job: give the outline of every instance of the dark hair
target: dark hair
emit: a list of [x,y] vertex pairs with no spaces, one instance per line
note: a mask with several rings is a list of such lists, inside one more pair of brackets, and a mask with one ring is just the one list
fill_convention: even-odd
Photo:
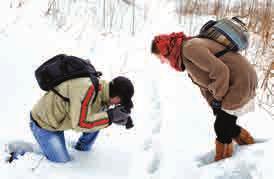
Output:
[[121,104],[125,106],[126,107],[129,112],[132,107],[133,109],[133,104],[131,98],[133,97],[134,93],[134,87],[132,82],[127,78],[122,76],[119,76],[115,78],[109,83],[109,93],[110,97],[112,97],[119,96],[121,99]]
[[151,45],[151,53],[156,54],[160,54],[160,52],[156,44],[155,39],[153,39]]

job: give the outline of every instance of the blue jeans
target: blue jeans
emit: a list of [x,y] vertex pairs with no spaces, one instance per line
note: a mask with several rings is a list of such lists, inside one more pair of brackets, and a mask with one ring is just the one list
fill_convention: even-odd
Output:
[[[30,128],[43,153],[46,157],[49,160],[53,162],[67,162],[71,160],[71,159],[68,153],[65,143],[64,131],[50,131],[39,127],[33,120],[31,116]],[[76,144],[75,149],[82,151],[87,151],[91,149],[91,147],[94,143],[96,138],[97,138],[99,131],[95,132],[89,133],[83,133]]]

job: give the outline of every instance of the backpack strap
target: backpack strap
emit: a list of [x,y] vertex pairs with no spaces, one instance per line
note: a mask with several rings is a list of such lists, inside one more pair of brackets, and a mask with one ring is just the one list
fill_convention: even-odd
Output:
[[[214,54],[217,58],[221,57],[222,56],[226,53],[230,51],[231,51],[231,49],[226,47],[226,48]],[[205,37],[201,34],[197,34],[199,35],[194,36],[194,38],[205,38],[210,39],[206,37]]]
[[99,80],[97,79],[98,78],[91,75],[90,78],[92,82],[92,83],[94,86],[95,91],[95,95],[92,101],[92,103],[94,103],[97,97],[99,89]]
[[214,55],[218,58],[222,56],[226,53],[232,50],[229,48],[225,48],[225,49],[218,52],[214,54]]
[[92,103],[94,103],[97,97],[99,89],[99,79],[101,75],[102,77],[102,73],[98,71],[95,72],[97,73],[90,75],[90,77],[91,81],[94,86],[95,91],[95,95],[93,99]]
[[59,93],[56,89],[52,88],[51,90],[57,95],[63,99],[64,101],[69,102],[70,102],[69,98],[65,97]]

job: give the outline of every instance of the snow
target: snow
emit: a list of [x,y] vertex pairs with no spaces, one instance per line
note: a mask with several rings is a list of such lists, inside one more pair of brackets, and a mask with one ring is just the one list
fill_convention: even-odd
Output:
[[[250,131],[255,137],[264,141],[250,146],[236,147],[234,157],[212,164],[215,134],[213,128],[214,118],[204,99],[200,95],[199,89],[192,84],[185,73],[179,73],[172,70],[169,66],[160,64],[158,60],[149,53],[150,43],[153,34],[182,30],[194,34],[202,23],[209,19],[209,17],[184,17],[184,25],[177,25],[171,10],[172,4],[157,3],[151,1],[148,22],[138,29],[136,36],[130,36],[129,27],[124,25],[121,31],[115,26],[113,34],[106,32],[99,27],[82,27],[89,19],[83,19],[84,23],[79,20],[85,15],[81,13],[74,17],[76,10],[84,6],[84,1],[74,4],[70,0],[66,1],[68,5],[72,4],[74,8],[67,12],[69,16],[57,20],[43,14],[47,8],[47,2],[29,0],[20,8],[10,8],[8,2],[1,2],[0,49],[0,64],[2,68],[0,72],[1,89],[0,100],[1,123],[0,152],[0,178],[14,179],[19,178],[37,178],[41,179],[52,178],[70,179],[74,178],[119,179],[126,178],[161,179],[204,178],[209,179],[213,178],[220,179],[228,178],[233,179],[270,179],[274,178],[273,165],[274,157],[272,153],[274,148],[273,135],[273,121],[264,111],[257,107],[255,112],[248,114],[240,119],[239,123]],[[73,145],[80,134],[70,131],[66,132],[67,147],[74,161],[64,164],[55,164],[46,160],[38,153],[28,153],[11,164],[6,164],[5,159],[8,155],[4,150],[4,146],[11,141],[24,141],[32,143],[36,147],[35,141],[29,129],[29,112],[33,105],[42,93],[37,84],[34,77],[34,71],[42,62],[59,53],[65,53],[91,59],[96,68],[104,73],[104,78],[109,80],[118,75],[125,75],[134,81],[135,89],[134,101],[135,105],[132,115],[136,128],[129,130],[113,126],[101,131],[92,152],[80,152],[73,149]],[[191,20],[197,26],[190,26]],[[94,4],[97,1],[86,1]],[[61,21],[63,26],[58,28]],[[127,20],[124,24],[131,24]]]

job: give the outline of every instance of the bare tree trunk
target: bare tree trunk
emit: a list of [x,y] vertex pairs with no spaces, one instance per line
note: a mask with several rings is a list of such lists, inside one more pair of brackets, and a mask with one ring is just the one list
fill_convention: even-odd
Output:
[[147,2],[145,0],[144,5],[144,20],[145,22],[147,18],[148,8]]
[[56,0],[51,0],[50,2],[49,0],[48,7],[48,8],[45,14],[48,15],[49,15],[52,10],[53,12],[53,9],[56,9]]
[[131,5],[135,4],[135,0],[129,1],[131,0],[122,0],[123,2],[130,6]]
[[183,8],[183,0],[179,0],[179,21],[180,25],[182,22]]
[[119,2],[118,0],[116,5],[114,2],[110,3],[109,7],[109,11],[110,13],[108,14],[109,18],[109,32],[113,31],[112,30],[112,29],[114,22],[114,18],[117,11],[120,11],[118,10]]
[[133,0],[133,2],[132,9],[133,7],[132,12],[132,34],[134,37],[135,33],[135,0]]
[[220,13],[222,4],[221,0],[215,0],[215,4],[214,7],[215,5],[213,13],[214,14],[218,17]]
[[106,27],[106,0],[103,0],[103,26],[105,30]]

